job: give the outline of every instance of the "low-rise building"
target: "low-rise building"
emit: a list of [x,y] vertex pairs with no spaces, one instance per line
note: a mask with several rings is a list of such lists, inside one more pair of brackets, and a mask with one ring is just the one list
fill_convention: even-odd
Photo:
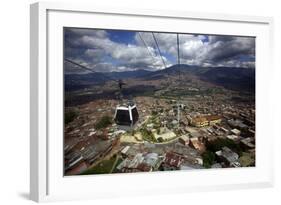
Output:
[[200,117],[196,117],[192,119],[191,124],[196,127],[201,127],[208,126],[209,123],[207,119],[204,117],[198,116]]
[[197,138],[190,138],[190,140],[189,145],[193,148],[197,150],[201,153],[205,151],[206,148],[205,147],[204,143],[202,142]]
[[224,162],[225,163],[229,166],[231,166],[234,164],[232,163],[238,162],[239,156],[238,154],[234,152],[230,149],[227,147],[223,147],[222,150],[220,150],[215,153],[218,159],[218,161]]
[[133,158],[127,158],[120,163],[117,167],[117,169],[122,171],[123,172],[131,172],[127,170],[130,170],[137,169],[138,166],[143,162],[144,158],[141,153],[136,154]]
[[241,133],[241,131],[235,128],[231,130],[231,134],[232,133],[235,135],[240,135]]
[[80,163],[70,169],[67,170],[65,174],[68,175],[76,175],[81,173],[85,171],[88,167],[88,164],[87,166],[86,161],[85,163],[84,161]]
[[254,141],[253,138],[247,137],[249,138],[246,138],[240,141],[242,147],[244,147],[246,149],[254,149],[255,147]]
[[223,127],[220,127],[220,130],[225,133],[228,134],[229,132],[229,130]]
[[200,169],[204,169],[204,167],[202,165],[198,164],[190,164],[184,163],[186,164],[182,164],[180,167],[180,170],[189,170]]
[[192,118],[191,124],[196,127],[198,127],[211,126],[216,124],[221,123],[221,117],[217,115],[207,115],[205,116],[199,116]]
[[246,126],[241,120],[236,119],[236,120],[231,119],[227,121],[230,126],[234,128],[236,128],[243,129],[243,130],[247,128],[247,124]]
[[206,116],[206,118],[210,126],[218,123],[221,123],[221,117],[217,115],[210,115]]
[[195,132],[190,133],[191,138],[200,138],[202,135],[197,131]]
[[226,138],[227,138],[234,141],[238,141],[239,140],[239,136],[235,135],[227,135]]
[[121,155],[124,156],[126,156],[128,151],[130,148],[130,146],[125,146],[121,151]]
[[180,165],[181,165],[184,159],[181,155],[171,152],[167,152],[164,157],[164,162],[163,160],[162,166],[164,170],[174,170],[179,169]]
[[134,172],[149,172],[153,170],[151,166],[145,163],[142,163],[138,164],[139,165],[135,168]]
[[152,168],[154,169],[152,170],[157,170],[160,165],[161,161],[161,159],[160,159],[158,154],[156,153],[149,153],[145,155],[144,158],[143,163],[144,163],[148,165]]
[[211,168],[222,168],[222,165],[220,163],[216,163],[212,165]]
[[179,138],[179,142],[182,143],[182,144],[187,146],[189,143],[189,139],[188,135],[183,135]]
[[160,132],[160,134],[154,133],[154,137],[158,140],[160,138],[164,141],[170,140],[176,137],[176,134],[172,131],[167,128],[162,128]]

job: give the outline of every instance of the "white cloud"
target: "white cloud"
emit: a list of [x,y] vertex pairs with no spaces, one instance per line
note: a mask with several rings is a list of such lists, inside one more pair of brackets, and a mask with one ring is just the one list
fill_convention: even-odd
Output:
[[[73,60],[84,61],[90,67],[100,71],[112,71],[144,69],[156,70],[165,68],[157,48],[151,32],[140,32],[141,37],[145,41],[146,47],[136,32],[135,39],[136,44],[127,44],[113,41],[109,38],[109,34],[104,30],[80,29],[70,29],[69,31],[72,35],[69,39],[69,45],[66,49],[67,54],[73,54]],[[183,34],[179,34],[180,54],[181,63],[185,64],[203,66],[220,66],[243,67],[254,67],[255,45],[255,38],[223,36],[214,36]],[[154,33],[166,65],[169,66],[177,62],[177,35],[170,33]],[[242,61],[238,59],[239,55],[245,55],[254,59]],[[173,62],[169,59],[164,56],[169,56],[169,58],[173,58]]]

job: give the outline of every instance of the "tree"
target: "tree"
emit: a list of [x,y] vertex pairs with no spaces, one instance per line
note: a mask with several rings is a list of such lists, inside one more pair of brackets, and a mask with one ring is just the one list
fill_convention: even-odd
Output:
[[218,151],[222,149],[222,147],[227,147],[234,151],[235,152],[237,152],[240,157],[242,154],[242,149],[239,144],[235,143],[236,142],[230,139],[225,139],[219,138],[217,139],[206,143],[207,150],[214,152]]
[[97,129],[101,129],[105,128],[111,124],[112,122],[111,118],[108,116],[104,116],[95,124],[95,128]]
[[160,143],[164,142],[164,140],[161,136],[160,138],[159,136],[158,141]]
[[160,127],[157,127],[157,133],[159,136],[160,132]]
[[77,111],[73,109],[68,109],[70,110],[66,110],[64,114],[64,120],[65,124],[67,124],[71,122],[78,116],[78,112]]
[[159,113],[155,110],[153,110],[152,113],[153,116],[157,115]]
[[140,131],[144,140],[151,142],[157,142],[157,141],[154,136],[152,132],[151,131],[146,129],[147,128],[142,128]]
[[213,152],[209,151],[205,151],[202,155],[203,159],[203,166],[207,168],[210,168],[213,163],[214,163],[215,159],[215,154]]

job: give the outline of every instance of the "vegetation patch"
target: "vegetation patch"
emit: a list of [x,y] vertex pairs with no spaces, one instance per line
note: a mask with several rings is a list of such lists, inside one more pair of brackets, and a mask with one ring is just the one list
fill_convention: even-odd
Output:
[[112,119],[108,116],[104,116],[95,124],[95,128],[99,130],[100,129],[101,129],[105,128],[111,124],[112,124]]
[[73,121],[78,115],[78,111],[74,109],[66,109],[64,115],[64,120],[65,124],[67,124]]
[[213,152],[209,151],[205,151],[202,155],[203,161],[203,166],[206,168],[211,168],[212,164],[214,164],[215,160],[215,154]]
[[150,142],[157,142],[157,139],[156,139],[151,131],[146,129],[147,128],[144,128],[140,129],[140,130],[143,140]]
[[80,174],[83,175],[100,174],[110,173],[113,168],[114,164],[116,164],[115,161],[117,157],[115,154],[113,157],[108,160],[103,160],[103,161],[99,163],[95,166],[89,169],[88,169],[82,173]]
[[242,149],[239,144],[235,143],[236,142],[230,139],[226,139],[218,138],[218,139],[211,141],[207,143],[206,142],[206,146],[207,150],[216,153],[214,152],[218,151],[222,149],[222,147],[227,147],[231,149],[231,150],[235,152],[240,156],[242,156]]
[[251,156],[251,154],[245,152],[244,151],[242,155],[239,159],[239,163],[244,167],[254,166],[255,164],[255,160],[253,156]]

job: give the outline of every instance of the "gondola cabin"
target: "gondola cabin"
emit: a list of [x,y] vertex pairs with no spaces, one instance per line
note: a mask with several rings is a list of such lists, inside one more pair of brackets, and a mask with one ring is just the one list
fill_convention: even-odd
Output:
[[136,105],[134,104],[129,104],[125,105],[118,105],[115,112],[115,116],[114,119],[117,125],[128,126],[133,126],[138,120],[139,116]]

